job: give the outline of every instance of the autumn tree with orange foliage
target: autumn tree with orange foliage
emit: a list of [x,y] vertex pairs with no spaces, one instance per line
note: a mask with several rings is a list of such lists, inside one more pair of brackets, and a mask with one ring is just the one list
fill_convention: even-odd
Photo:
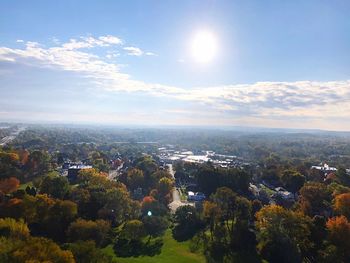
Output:
[[338,213],[345,216],[349,221],[350,217],[350,193],[345,193],[336,196],[334,202],[334,210]]
[[30,154],[28,150],[20,150],[18,151],[19,159],[19,160],[22,165],[26,165],[29,159],[29,156]]
[[345,216],[335,217],[331,218],[327,221],[326,225],[328,232],[328,236],[327,241],[328,245],[326,249],[321,253],[326,262],[331,260],[334,262],[350,262],[350,223]]
[[17,190],[20,184],[20,182],[17,178],[11,177],[6,179],[0,180],[0,192],[5,193],[3,194],[8,194],[13,192]]

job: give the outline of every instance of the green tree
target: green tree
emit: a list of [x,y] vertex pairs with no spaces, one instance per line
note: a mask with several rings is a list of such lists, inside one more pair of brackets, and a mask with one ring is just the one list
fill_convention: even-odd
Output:
[[68,245],[67,248],[73,253],[75,261],[78,263],[110,263],[115,262],[112,258],[112,257],[103,252],[101,249],[97,248],[94,241],[90,240],[86,241],[79,241]]
[[55,198],[63,199],[69,192],[70,190],[70,186],[67,178],[62,176],[51,176],[49,175],[44,177],[40,185],[40,191],[41,193],[45,193]]
[[203,223],[201,219],[199,214],[194,207],[189,205],[184,205],[186,206],[182,206],[178,207],[175,213],[174,219],[175,223],[175,226],[172,232],[173,236],[176,240],[181,241],[187,240],[193,237],[199,230],[203,228]]
[[291,211],[275,205],[270,205],[262,208],[256,215],[257,219],[256,225],[258,232],[257,236],[258,242],[258,249],[262,257],[272,263],[275,262],[300,262],[305,256],[312,245],[310,239],[310,233],[311,219],[305,216],[301,213]]
[[144,224],[139,220],[131,220],[129,221],[128,221],[124,224],[121,235],[126,239],[129,240],[136,241],[134,240],[139,240],[144,237],[145,237],[146,232],[145,231]]
[[102,199],[104,203],[103,207],[98,211],[99,218],[105,219],[111,221],[113,225],[118,225],[128,219],[137,217],[140,213],[139,202],[131,200],[129,194],[126,189],[118,187],[119,188],[114,188],[107,190]]
[[329,190],[325,184],[314,182],[307,182],[300,190],[300,195],[299,202],[300,208],[305,214],[310,216],[319,215],[326,215],[331,206],[331,194]]
[[161,200],[166,200],[170,198],[166,198],[171,192],[173,188],[173,180],[172,180],[168,178],[164,177],[160,179],[158,185],[158,193],[160,197]]
[[162,236],[165,232],[169,225],[167,219],[163,218],[165,217],[155,216],[145,216],[142,220],[146,234],[153,238],[156,237]]
[[0,151],[0,179],[4,179],[9,177],[18,175],[20,174],[19,165],[19,158],[18,154],[10,152],[11,153]]
[[127,176],[127,182],[129,187],[133,190],[138,188],[139,187],[143,188],[144,186],[144,176],[142,170],[138,169],[132,169],[128,171]]
[[84,240],[82,241],[93,240],[97,246],[102,246],[107,241],[108,234],[111,229],[110,223],[106,221],[102,220],[90,221],[92,220],[77,219],[76,221],[71,223],[67,231],[67,235],[69,240],[75,242],[73,241]]
[[303,185],[305,181],[305,177],[303,175],[296,171],[292,170],[288,169],[290,170],[286,170],[282,173],[281,180],[283,183],[286,189],[294,193],[298,192]]
[[31,174],[36,175],[43,175],[47,173],[50,169],[51,168],[50,161],[50,157],[48,153],[43,151],[41,151],[37,150],[30,153],[28,161],[26,165],[26,166]]
[[345,168],[343,167],[339,167],[337,170],[336,175],[338,179],[341,183],[342,184],[346,186],[350,186],[350,177],[347,173]]

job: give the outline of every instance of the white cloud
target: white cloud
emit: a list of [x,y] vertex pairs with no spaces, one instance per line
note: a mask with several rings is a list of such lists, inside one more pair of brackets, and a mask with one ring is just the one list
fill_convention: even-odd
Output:
[[106,58],[111,59],[115,58],[119,56],[120,56],[120,54],[115,52],[107,52]]
[[18,43],[23,43],[25,41],[21,39],[19,39],[15,41]]
[[[26,42],[24,48],[19,49],[0,47],[0,60],[9,63],[15,63],[38,67],[50,68],[76,72],[91,79],[97,87],[112,92],[145,92],[154,96],[164,96],[201,105],[211,111],[228,116],[235,116],[235,120],[243,116],[248,120],[259,123],[263,120],[282,122],[281,118],[295,121],[308,119],[312,123],[330,122],[336,119],[340,122],[348,123],[350,119],[350,80],[322,82],[312,81],[280,82],[259,82],[251,84],[233,85],[206,87],[197,87],[190,89],[145,82],[132,79],[128,74],[120,72],[121,65],[105,61],[91,52],[80,50],[84,48],[91,48],[96,46],[107,47],[113,42],[117,44],[117,40],[112,40],[111,36],[106,36],[109,40],[102,37],[97,38],[91,37],[86,37],[79,40],[72,39],[68,42],[61,45],[46,48],[35,42]],[[126,51],[136,56],[144,54],[141,49],[134,47],[123,47]],[[108,58],[115,57],[114,53],[107,53]]]
[[139,48],[137,47],[130,46],[122,48],[126,51],[127,51],[127,54],[131,56],[144,56],[142,55],[151,56],[156,56],[156,54],[152,52],[145,52]]
[[156,56],[156,54],[152,52],[145,52],[145,55],[150,56]]
[[61,46],[69,50],[86,48],[101,47],[106,47],[112,45],[119,45],[123,43],[121,39],[117,37],[109,35],[105,36],[100,36],[99,38],[95,38],[91,36],[85,37],[80,37],[80,40],[72,39],[70,39],[68,43],[65,43]]
[[122,49],[126,50],[128,55],[135,56],[141,56],[145,53],[139,48],[137,47],[133,47],[129,46],[131,47],[125,47]]
[[108,35],[107,36],[103,36],[99,37],[99,39],[106,43],[111,44],[116,44],[114,45],[121,44],[124,42],[119,38],[114,36]]

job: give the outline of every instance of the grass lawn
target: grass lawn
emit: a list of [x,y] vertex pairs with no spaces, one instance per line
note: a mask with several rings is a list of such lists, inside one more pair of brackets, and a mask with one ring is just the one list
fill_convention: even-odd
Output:
[[[125,258],[116,257],[117,262],[124,263],[183,263],[198,263],[205,262],[205,259],[203,255],[189,252],[189,241],[183,242],[178,242],[172,238],[171,230],[167,230],[163,238],[164,244],[162,248],[161,254],[152,257],[148,256],[133,257]],[[105,248],[105,252],[111,255],[113,254],[115,256],[111,245]]]

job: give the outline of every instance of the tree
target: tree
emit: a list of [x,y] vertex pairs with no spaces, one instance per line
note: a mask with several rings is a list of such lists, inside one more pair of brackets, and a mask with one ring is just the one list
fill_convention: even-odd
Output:
[[186,206],[181,206],[176,209],[174,220],[175,218],[175,224],[176,224],[173,230],[173,236],[176,240],[181,241],[187,240],[191,238],[202,228],[203,228],[203,223],[198,213],[194,207],[189,205],[184,205]]
[[55,201],[55,200],[49,197],[45,194],[39,194],[35,196],[27,195],[23,198],[22,207],[22,216],[28,224],[38,223],[43,222],[47,220],[49,216],[49,212],[50,208],[54,205]]
[[252,202],[252,214],[255,215],[263,206],[261,201],[257,199],[254,199]]
[[151,212],[153,216],[164,216],[166,215],[168,211],[166,206],[158,201],[151,196],[145,196],[141,204],[141,212],[143,216],[147,216],[147,215],[149,211]]
[[332,193],[332,196],[336,196],[340,194],[346,193],[350,193],[350,188],[335,182],[330,183],[332,184],[327,185],[328,190]]
[[125,223],[122,230],[122,234],[121,234],[125,239],[135,241],[135,240],[139,240],[145,236],[145,229],[143,224],[142,221],[138,220],[130,220]]
[[113,225],[118,225],[128,219],[133,218],[139,214],[139,205],[137,201],[131,201],[129,194],[126,189],[120,187],[116,187],[106,191],[101,202],[105,202],[103,206],[98,212],[99,218],[105,219],[111,221]]
[[25,224],[23,220],[16,221],[15,219],[11,218],[3,218],[1,219],[0,220],[0,236],[10,237],[12,238],[21,239],[25,239],[29,237],[30,233],[27,224]]
[[162,200],[170,201],[166,199],[171,199],[169,198],[165,198],[170,194],[173,187],[173,180],[172,180],[168,178],[164,177],[160,179],[158,185],[158,193],[160,197],[161,201]]
[[127,176],[127,182],[129,187],[133,190],[138,188],[139,187],[143,188],[144,186],[144,176],[142,170],[138,169],[132,169],[128,171]]
[[55,204],[50,208],[48,217],[43,223],[43,228],[46,233],[44,234],[56,241],[63,242],[66,238],[66,231],[71,222],[76,218],[77,214],[77,204],[69,200],[56,200]]
[[156,187],[160,179],[164,178],[168,178],[172,180],[173,180],[173,178],[171,174],[168,171],[164,170],[157,170],[157,171],[151,174],[148,179],[150,188],[152,188]]
[[248,191],[249,183],[251,180],[251,175],[245,171],[238,169],[231,169],[215,168],[206,164],[205,166],[201,167],[197,173],[196,172],[196,177],[200,188],[208,197],[217,190],[217,188],[223,187],[227,187],[234,191],[245,193]]
[[4,179],[13,176],[15,176],[20,173],[18,163],[19,165],[19,158],[18,154],[5,152],[0,151],[0,179]]
[[335,247],[333,253],[336,254],[336,258],[337,258],[336,262],[348,262],[350,258],[350,222],[343,216],[339,217],[330,218],[326,224],[328,232],[328,239],[329,243]]
[[311,216],[318,215],[327,215],[329,208],[330,210],[331,194],[325,184],[314,182],[307,182],[300,190],[300,197],[299,202],[301,210],[307,215]]
[[114,261],[111,256],[110,256],[105,253],[100,249],[96,247],[95,242],[91,240],[87,240],[89,241],[80,241],[73,243],[69,244],[67,247],[73,254],[76,262],[79,263],[109,263],[114,262]]
[[210,231],[212,239],[213,235],[215,224],[221,216],[221,211],[218,205],[214,202],[209,201],[205,201],[203,205],[203,214],[204,218],[209,226]]
[[30,153],[26,167],[28,168],[29,172],[35,175],[42,175],[46,173],[50,170],[51,166],[50,165],[50,157],[47,152],[37,150]]
[[45,193],[55,198],[63,199],[69,192],[70,190],[70,186],[67,178],[62,176],[51,176],[49,175],[44,177],[40,185],[40,191],[41,193]]
[[305,177],[303,175],[296,171],[292,170],[288,169],[290,170],[285,170],[282,174],[281,178],[284,185],[286,189],[294,193],[298,192],[299,190],[303,185],[305,181]]
[[[217,204],[220,210],[220,213],[222,220],[227,221],[225,222],[231,221],[234,217],[235,202],[237,198],[237,194],[233,192],[230,188],[224,187],[222,187],[217,189],[216,193],[211,197],[212,201]],[[235,222],[231,222],[232,224]]]
[[150,175],[158,170],[158,167],[154,160],[153,160],[151,156],[144,156],[136,160],[136,167],[144,172],[146,178],[148,178]]
[[150,236],[151,237],[158,237],[163,235],[168,227],[168,222],[164,217],[158,216],[144,216],[142,220],[146,234]]
[[73,221],[77,214],[77,206],[74,202],[67,200],[63,200],[55,199],[51,198],[46,195],[39,194],[35,196],[25,195],[21,204],[21,213],[20,217],[24,218],[28,224],[31,230],[31,233],[37,235],[45,236],[61,242],[65,240],[65,231],[69,224]]
[[335,197],[334,206],[335,211],[342,215],[343,215],[349,219],[350,221],[350,193],[346,193],[338,195]]
[[258,242],[258,249],[262,257],[272,263],[275,262],[300,262],[312,245],[309,238],[311,233],[310,231],[311,219],[300,213],[291,211],[275,205],[270,205],[262,208],[256,215],[257,218],[256,225],[258,232],[257,236]]
[[8,194],[13,192],[17,190],[20,184],[20,181],[17,179],[13,177],[9,177],[11,178],[8,178],[0,180],[0,193]]
[[0,238],[0,262],[46,262],[69,263],[75,263],[74,258],[72,252],[67,250],[63,250],[55,243],[52,240],[41,237],[30,237],[25,240],[4,238]]
[[217,188],[217,192],[210,197],[211,201],[204,204],[203,213],[205,219],[210,225],[210,240],[205,245],[210,257],[217,261],[246,261],[255,262],[257,257],[255,235],[249,228],[249,224],[251,217],[251,202],[247,199],[241,196],[239,196],[229,188],[225,187]]
[[75,241],[81,240],[85,241],[90,240],[94,240],[97,246],[102,246],[106,242],[108,234],[111,229],[110,223],[104,220],[98,220],[94,221],[81,219],[77,219],[76,221],[71,223],[67,231],[67,235],[69,240],[74,242]]
[[316,258],[319,251],[323,250],[324,246],[324,243],[327,235],[326,224],[326,218],[322,216],[314,216],[312,219],[311,231],[310,240],[314,245],[309,251],[309,255],[310,253],[311,257]]
[[308,181],[320,182],[321,184],[324,180],[324,173],[320,170],[315,169],[311,169],[308,175]]
[[99,188],[110,189],[116,186],[116,183],[109,180],[106,174],[102,172],[98,172],[96,169],[92,168],[90,169],[84,169],[80,170],[77,177],[77,181],[81,186],[89,188]]
[[336,175],[338,179],[341,183],[342,184],[346,186],[350,186],[350,177],[347,173],[345,168],[343,167],[339,167],[337,170]]

